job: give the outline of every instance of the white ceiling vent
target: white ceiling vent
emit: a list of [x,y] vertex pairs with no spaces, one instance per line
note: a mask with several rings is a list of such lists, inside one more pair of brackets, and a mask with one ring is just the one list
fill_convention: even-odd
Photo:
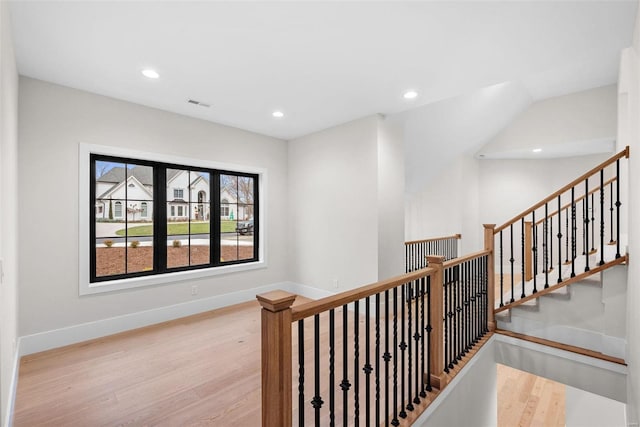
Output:
[[196,100],[190,99],[189,98],[188,103],[196,105],[207,108],[211,107],[210,106],[210,104],[207,104]]

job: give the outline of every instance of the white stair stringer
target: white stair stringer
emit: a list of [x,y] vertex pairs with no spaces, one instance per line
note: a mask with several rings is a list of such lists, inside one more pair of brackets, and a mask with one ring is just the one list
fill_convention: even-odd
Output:
[[626,280],[627,268],[623,265],[618,265],[551,293],[532,300],[536,302],[535,308],[518,306],[496,315],[497,327],[506,330],[588,349],[624,359],[626,344]]

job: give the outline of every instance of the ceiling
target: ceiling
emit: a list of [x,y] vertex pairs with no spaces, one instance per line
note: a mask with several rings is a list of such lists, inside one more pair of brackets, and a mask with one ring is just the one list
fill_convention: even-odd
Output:
[[[222,2],[120,1],[106,2],[16,1],[11,4],[13,35],[20,74],[128,101],[236,127],[288,140],[371,114],[406,114],[419,124],[422,114],[431,115],[427,122],[438,125],[436,136],[465,125],[469,147],[489,138],[528,102],[616,82],[620,50],[630,45],[637,2],[633,1],[602,1],[396,2]],[[460,113],[480,114],[462,123],[460,114],[438,121],[438,111],[446,111],[456,104]],[[506,82],[514,86],[498,97],[481,95],[485,89]],[[141,75],[144,68],[154,68],[161,77],[152,81]],[[415,100],[404,100],[402,94],[410,88],[420,93]],[[189,98],[211,105],[207,108],[187,103]],[[276,120],[270,114],[280,109],[286,116]]]

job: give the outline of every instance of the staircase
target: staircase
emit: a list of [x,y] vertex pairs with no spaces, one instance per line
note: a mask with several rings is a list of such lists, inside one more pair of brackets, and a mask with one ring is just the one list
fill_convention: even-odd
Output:
[[498,332],[618,363],[624,364],[626,341],[626,288],[627,284],[626,245],[621,228],[621,186],[620,161],[629,157],[628,147],[501,226],[485,225],[485,247],[493,252],[495,261],[494,290],[496,325]]
[[624,359],[625,355],[626,317],[626,296],[627,266],[618,265],[569,285],[496,315],[497,329],[556,342],[593,351],[613,358]]

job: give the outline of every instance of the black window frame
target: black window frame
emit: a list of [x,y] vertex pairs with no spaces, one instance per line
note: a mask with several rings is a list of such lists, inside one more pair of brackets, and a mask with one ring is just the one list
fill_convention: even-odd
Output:
[[[253,263],[259,261],[260,235],[260,217],[259,174],[191,165],[187,165],[93,153],[90,153],[89,222],[90,227],[89,240],[90,265],[89,270],[89,283],[100,283],[145,276],[156,276],[185,271],[208,269],[232,265]],[[97,262],[96,225],[96,217],[95,208],[97,200],[96,189],[96,161],[103,161],[153,167],[153,184],[152,215],[148,218],[152,219],[154,228],[153,239],[153,270],[101,276],[96,275]],[[209,173],[209,196],[210,200],[209,217],[209,263],[167,268],[167,186],[166,173],[167,169],[176,169]],[[221,234],[220,199],[220,175],[231,175],[252,178],[254,195],[253,212],[254,229],[253,234],[253,254],[252,258],[224,261],[220,261],[222,233]],[[190,206],[187,206],[187,218],[190,218]],[[125,267],[128,261],[125,257]]]

